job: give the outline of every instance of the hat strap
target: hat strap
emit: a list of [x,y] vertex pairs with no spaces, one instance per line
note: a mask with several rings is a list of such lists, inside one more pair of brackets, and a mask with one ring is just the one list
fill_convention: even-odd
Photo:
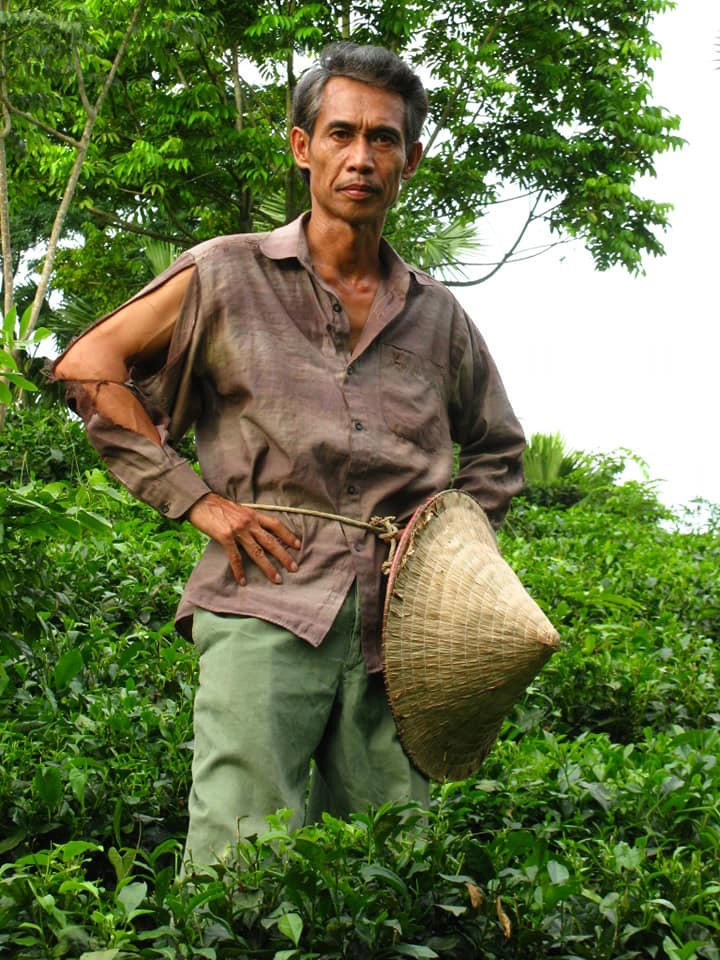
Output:
[[389,553],[381,568],[384,575],[389,572],[397,545],[397,537],[401,529],[395,522],[396,516],[372,516],[369,522],[362,521],[340,515],[310,509],[272,504],[240,503],[239,506],[264,511],[271,511],[312,516],[324,519],[336,521],[344,525],[349,525],[369,530],[389,546]]

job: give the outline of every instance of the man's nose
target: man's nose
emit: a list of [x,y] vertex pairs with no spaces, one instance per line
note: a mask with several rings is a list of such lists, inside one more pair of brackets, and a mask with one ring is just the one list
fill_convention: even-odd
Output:
[[360,171],[365,171],[374,167],[374,159],[371,145],[367,139],[361,136],[354,137],[348,156],[348,166],[352,169]]

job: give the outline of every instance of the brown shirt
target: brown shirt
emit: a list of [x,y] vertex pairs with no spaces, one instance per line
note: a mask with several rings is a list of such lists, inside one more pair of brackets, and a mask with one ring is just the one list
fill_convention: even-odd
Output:
[[[165,440],[161,447],[86,410],[89,435],[115,476],[136,495],[171,518],[180,518],[209,489],[238,502],[304,507],[363,520],[391,514],[406,522],[419,504],[451,483],[454,440],[460,445],[460,468],[453,485],[475,495],[497,527],[522,483],[523,434],[507,400],[499,375],[478,331],[445,287],[402,261],[384,241],[381,250],[386,277],[354,352],[350,353],[348,320],[339,301],[312,270],[301,218],[273,233],[220,237],[192,248],[133,299],[145,298],[182,269],[194,267],[168,352],[153,370],[134,368],[132,383]],[[281,625],[315,646],[322,642],[355,578],[359,587],[363,651],[370,672],[380,670],[380,635],[384,583],[380,569],[388,548],[371,532],[319,518],[280,513],[281,520],[302,539],[298,573],[285,573],[283,585],[271,584],[252,563],[245,563],[248,585],[241,587],[233,579],[223,548],[211,541],[189,580],[178,609],[178,626],[186,633],[195,606],[229,614],[256,616]],[[171,446],[194,424],[201,478]]]

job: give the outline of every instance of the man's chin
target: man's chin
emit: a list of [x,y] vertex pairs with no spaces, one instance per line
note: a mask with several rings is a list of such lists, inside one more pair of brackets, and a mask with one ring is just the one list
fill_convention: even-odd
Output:
[[384,223],[385,218],[387,211],[385,207],[378,203],[364,202],[359,203],[345,204],[342,208],[335,211],[336,215],[350,224],[357,225],[367,225],[379,223]]

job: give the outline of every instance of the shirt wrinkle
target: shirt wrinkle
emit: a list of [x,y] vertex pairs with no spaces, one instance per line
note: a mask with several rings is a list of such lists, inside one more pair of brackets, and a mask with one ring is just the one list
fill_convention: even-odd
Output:
[[[406,264],[384,240],[381,254],[388,271],[385,291],[375,301],[354,353],[349,352],[349,324],[345,311],[332,310],[337,298],[312,271],[303,224],[306,215],[270,234],[221,237],[195,246],[133,299],[149,295],[185,266],[195,266],[163,367],[148,376],[134,370],[135,388],[155,421],[168,425],[162,449],[114,424],[88,425],[91,438],[115,475],[137,495],[168,516],[179,517],[209,489],[237,501],[314,509],[367,521],[373,516],[395,516],[404,524],[427,498],[451,485],[454,440],[462,445],[457,485],[476,496],[496,526],[522,483],[523,434],[483,340],[447,288]],[[177,625],[187,636],[194,609],[262,618],[283,626],[314,646],[323,642],[354,580],[358,583],[363,653],[369,672],[381,670],[381,635],[385,580],[380,569],[388,549],[372,532],[333,521],[281,512],[277,515],[301,538],[298,573],[283,573],[283,585],[274,585],[246,560],[247,586],[234,582],[223,548],[211,540],[189,579],[177,611]],[[171,446],[193,424],[201,477]]]

